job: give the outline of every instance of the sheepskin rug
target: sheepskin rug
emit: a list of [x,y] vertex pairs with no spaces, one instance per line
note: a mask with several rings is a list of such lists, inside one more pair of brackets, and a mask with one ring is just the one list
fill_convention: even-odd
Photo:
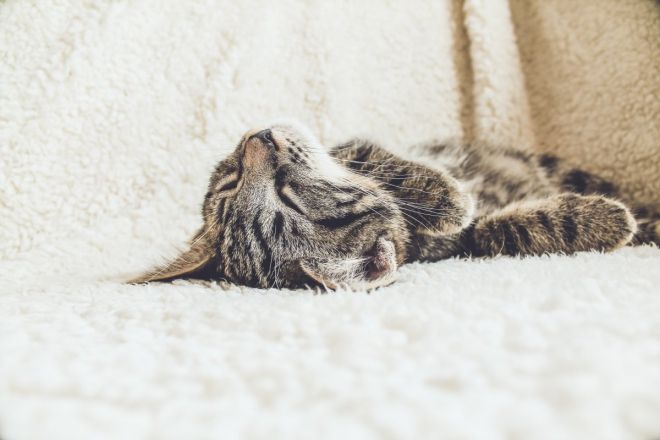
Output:
[[[654,247],[625,248],[610,254],[590,253],[522,259],[458,260],[404,266],[396,284],[369,293],[263,290],[185,281],[131,287],[121,281],[175,255],[200,224],[199,208],[210,171],[246,130],[280,116],[300,119],[328,145],[362,134],[405,156],[406,146],[426,140],[475,135],[534,148],[532,128],[507,1],[394,2],[385,8],[372,2],[282,1],[10,1],[0,2],[0,437],[4,440],[43,439],[457,438],[500,439],[648,439],[660,437],[660,250]],[[470,41],[472,63],[462,58]]]

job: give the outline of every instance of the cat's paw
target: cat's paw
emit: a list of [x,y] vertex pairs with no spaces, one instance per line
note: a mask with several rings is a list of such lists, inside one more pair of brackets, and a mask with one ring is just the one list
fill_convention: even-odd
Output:
[[590,247],[606,251],[617,249],[629,243],[637,231],[637,223],[629,209],[622,203],[616,200],[601,196],[581,196],[570,194],[561,196],[560,210],[562,208],[575,217],[579,241],[585,249]]
[[450,194],[451,199],[450,203],[444,202],[442,207],[438,207],[436,212],[429,212],[425,218],[433,220],[432,222],[419,225],[415,232],[419,234],[434,237],[456,234],[468,226],[474,220],[475,203],[473,198],[467,193],[457,189]]

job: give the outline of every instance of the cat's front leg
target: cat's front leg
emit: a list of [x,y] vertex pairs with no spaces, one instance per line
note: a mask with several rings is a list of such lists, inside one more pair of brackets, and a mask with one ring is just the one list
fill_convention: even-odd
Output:
[[610,251],[629,243],[637,229],[635,220],[628,209],[618,201],[601,196],[584,196],[571,193],[566,193],[541,200],[516,202],[492,214],[479,218],[461,234],[464,253],[476,256],[515,255],[538,255],[548,253],[557,253],[570,254],[581,251]]
[[380,147],[367,141],[355,140],[333,149],[332,154],[340,163],[357,173],[375,180],[380,183],[382,188],[394,194],[400,209],[414,235],[441,236],[457,233],[471,223],[474,209],[474,203],[471,196],[462,190],[460,183],[446,172],[430,168],[420,164],[400,158]]

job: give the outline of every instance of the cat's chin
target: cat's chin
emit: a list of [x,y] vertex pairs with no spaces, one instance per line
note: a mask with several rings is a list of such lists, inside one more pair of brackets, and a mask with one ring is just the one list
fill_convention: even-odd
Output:
[[365,273],[364,275],[341,279],[336,277],[330,277],[315,270],[305,264],[301,264],[301,267],[307,276],[318,285],[328,290],[365,291],[371,290],[389,285],[393,283],[397,280],[397,268],[396,264],[388,267],[386,271],[379,272],[378,275]]

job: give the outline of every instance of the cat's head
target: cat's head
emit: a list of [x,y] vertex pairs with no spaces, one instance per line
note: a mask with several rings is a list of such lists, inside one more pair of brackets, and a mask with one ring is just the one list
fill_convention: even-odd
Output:
[[212,176],[202,209],[204,224],[191,242],[189,248],[172,262],[135,280],[141,282],[199,276],[221,278],[237,284],[259,287],[300,287],[317,284],[329,287],[372,288],[392,283],[397,268],[405,259],[409,237],[403,216],[393,196],[371,179],[352,172],[333,158],[313,137],[300,128],[287,125],[276,125],[267,129],[251,131],[245,134],[232,154],[218,164]]

